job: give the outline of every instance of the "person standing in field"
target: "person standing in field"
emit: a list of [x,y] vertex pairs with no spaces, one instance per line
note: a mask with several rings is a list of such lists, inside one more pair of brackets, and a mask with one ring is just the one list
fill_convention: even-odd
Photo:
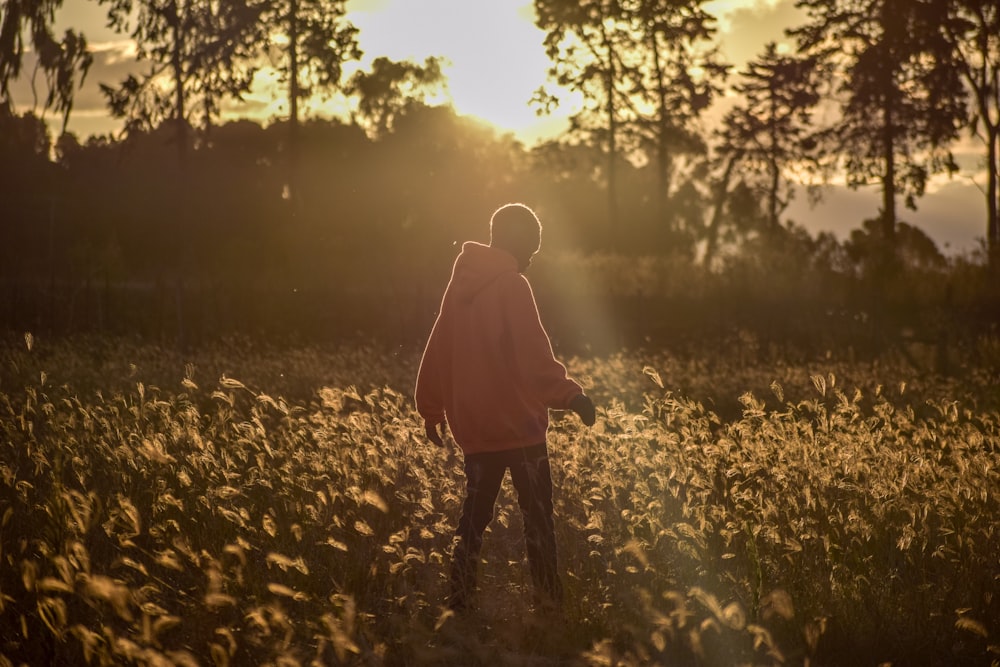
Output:
[[558,570],[553,516],[552,483],[546,440],[549,408],[574,410],[588,427],[595,423],[595,405],[554,357],[550,341],[542,325],[530,285],[523,274],[540,247],[541,225],[533,210],[522,204],[508,204],[495,211],[490,222],[490,244],[466,242],[457,258],[419,367],[415,393],[416,407],[424,421],[427,437],[435,444],[443,447],[442,430],[446,423],[464,455],[466,493],[451,561],[449,608],[458,611],[468,608],[476,586],[477,570],[484,533],[494,514],[494,505],[508,468],[523,516],[525,543],[537,606],[559,609],[563,591]]

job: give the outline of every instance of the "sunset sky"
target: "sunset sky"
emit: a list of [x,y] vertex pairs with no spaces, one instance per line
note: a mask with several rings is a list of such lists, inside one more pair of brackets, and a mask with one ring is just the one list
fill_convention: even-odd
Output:
[[[558,133],[564,125],[563,117],[538,118],[527,103],[533,91],[546,82],[547,61],[542,45],[543,33],[534,26],[531,0],[348,0],[349,19],[359,28],[359,41],[365,55],[360,65],[365,68],[375,56],[421,61],[428,56],[442,56],[449,62],[445,69],[451,101],[458,112],[483,118],[502,130],[514,132],[527,144]],[[84,87],[78,95],[68,129],[81,137],[118,131],[120,124],[109,117],[97,84],[119,82],[134,65],[129,40],[105,28],[105,8],[90,0],[66,0],[57,17],[60,29],[71,27],[84,32],[96,56]],[[901,218],[922,228],[949,253],[971,251],[985,232],[985,200],[971,179],[976,166],[975,154],[964,160],[970,173],[932,183],[932,192],[920,201],[920,212],[901,211]],[[789,42],[783,31],[802,19],[792,0],[713,0],[704,6],[719,18],[719,37],[725,57],[738,68],[758,54],[767,41]],[[842,188],[830,188],[823,205],[810,210],[802,193],[788,214],[811,230],[830,230],[842,236],[865,218],[877,215],[879,194],[873,189],[852,192]],[[264,74],[256,92],[230,109],[231,116],[251,117],[265,123],[287,114],[287,103],[273,92]],[[30,109],[32,97],[27,81],[14,88],[15,102]],[[982,153],[981,145],[969,144],[969,151]],[[324,116],[324,108],[311,110]]]

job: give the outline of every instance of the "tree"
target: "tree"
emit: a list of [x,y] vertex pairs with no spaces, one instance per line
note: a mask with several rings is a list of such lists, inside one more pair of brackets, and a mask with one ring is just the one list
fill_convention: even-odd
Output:
[[272,62],[280,74],[281,81],[288,85],[289,119],[288,152],[289,156],[289,173],[288,196],[293,197],[296,182],[300,102],[316,94],[330,94],[340,88],[344,63],[360,59],[362,54],[357,41],[358,29],[345,19],[347,0],[263,0],[262,25],[267,33],[263,41],[272,57]]
[[441,59],[429,56],[422,65],[407,61],[397,62],[384,57],[378,57],[373,62],[370,72],[360,71],[352,75],[345,92],[357,98],[357,109],[353,114],[354,121],[363,127],[374,138],[383,137],[392,130],[396,119],[411,105],[425,103],[428,96],[447,86],[441,67]]
[[[816,163],[814,139],[812,129],[812,111],[819,100],[818,85],[818,64],[814,57],[779,56],[776,43],[770,42],[760,57],[749,63],[741,81],[733,87],[743,101],[726,114],[718,135],[720,139],[719,154],[724,161],[733,161],[741,167],[740,173],[763,203],[767,223],[772,230],[780,226],[780,216],[790,202],[794,193],[794,182],[789,176],[790,169],[802,173],[812,169]],[[730,173],[735,165],[730,164],[726,168]]]
[[704,155],[704,142],[695,126],[696,121],[721,91],[721,84],[727,75],[728,65],[722,62],[712,41],[715,33],[714,17],[703,9],[704,0],[637,0],[628,4],[628,15],[635,41],[629,80],[634,81],[632,93],[624,99],[632,109],[635,120],[625,128],[637,134],[640,145],[648,146],[656,166],[658,215],[662,225],[666,222],[668,197],[673,190],[675,170],[680,154]]
[[37,71],[41,69],[45,76],[47,92],[44,109],[53,108],[62,115],[62,122],[64,130],[73,105],[74,88],[81,85],[92,63],[92,56],[88,51],[86,40],[82,33],[66,30],[61,40],[54,35],[52,29],[56,11],[62,4],[62,0],[4,0],[3,10],[0,16],[0,105],[13,109],[13,102],[9,86],[11,80],[19,78],[22,68],[25,49],[25,31],[37,56],[35,70],[32,74],[32,89]]
[[[608,201],[608,222],[613,230],[617,225],[618,211],[617,197],[618,122],[627,87],[621,76],[627,35],[624,11],[620,0],[535,0],[536,25],[547,33],[544,41],[547,54],[552,63],[548,74],[557,84],[583,95],[584,107],[570,118],[572,134],[582,135],[598,144],[605,144],[607,157],[606,182]],[[541,89],[534,100],[546,110],[559,104],[559,99]]]
[[108,8],[109,24],[121,32],[127,32],[137,45],[137,61],[150,63],[149,69],[141,76],[129,75],[117,88],[104,84],[100,85],[113,114],[126,120],[128,130],[150,130],[166,120],[173,124],[179,157],[183,157],[190,140],[188,136],[194,100],[201,108],[203,122],[206,127],[219,115],[221,99],[228,96],[238,97],[249,90],[254,68],[247,67],[258,28],[259,10],[246,2],[230,2],[223,0],[101,0]]
[[49,160],[50,139],[48,128],[43,120],[30,111],[18,116],[4,106],[0,106],[0,199],[3,209],[0,219],[0,278],[10,278],[21,267],[39,263],[43,256],[44,243],[39,243],[51,228],[52,212],[56,199],[58,170]]
[[[677,168],[681,155],[702,155],[705,145],[694,123],[715,97],[728,66],[720,62],[711,40],[714,35],[713,17],[702,9],[705,0],[591,0],[583,3],[564,0],[536,0],[537,25],[547,32],[545,42],[552,65],[549,76],[557,83],[584,96],[584,107],[571,118],[571,133],[606,144],[607,158],[608,217],[615,228],[619,212],[617,188],[623,159],[655,165],[656,222],[674,232],[679,219],[667,220],[667,201],[676,187]],[[553,95],[540,90],[535,101],[547,107],[559,102]]]
[[971,94],[972,112],[969,130],[985,143],[987,181],[985,192],[987,207],[987,247],[991,264],[1000,269],[1000,7],[992,0],[940,0],[937,4],[939,24],[954,51],[957,69]]
[[841,117],[829,134],[833,150],[841,157],[850,188],[878,182],[882,190],[882,208],[880,212],[881,259],[877,264],[887,269],[895,256],[896,202],[901,195],[909,208],[916,208],[916,199],[923,194],[930,173],[956,168],[947,147],[956,136],[964,111],[963,97],[945,40],[941,40],[928,0],[797,0],[796,5],[806,10],[810,21],[790,33],[798,37],[800,53],[833,63],[838,72],[832,79],[832,95],[838,99]]

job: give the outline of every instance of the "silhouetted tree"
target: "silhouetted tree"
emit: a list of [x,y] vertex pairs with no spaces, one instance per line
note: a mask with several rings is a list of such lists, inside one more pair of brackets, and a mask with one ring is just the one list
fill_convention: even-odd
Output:
[[[720,152],[721,171],[717,177],[710,177],[710,197],[708,202],[711,212],[705,231],[705,250],[702,257],[702,265],[710,268],[716,258],[718,249],[722,242],[723,224],[726,217],[727,207],[731,201],[730,191],[734,173],[737,165],[742,156],[742,150],[736,145],[732,145],[731,149],[725,144]],[[738,179],[737,184],[746,190],[746,185],[744,181]],[[759,204],[755,204],[754,210],[759,210]]]
[[661,225],[667,223],[667,202],[675,185],[674,178],[679,156],[683,154],[702,156],[705,151],[704,142],[695,123],[721,90],[720,86],[729,68],[719,58],[713,40],[715,34],[714,17],[703,9],[704,0],[637,0],[625,4],[635,40],[629,60],[629,79],[635,81],[632,93],[623,99],[631,108],[635,120],[626,124],[626,130],[638,133],[640,145],[650,146],[649,157],[656,167],[657,213]]
[[[704,154],[704,141],[695,127],[696,118],[709,106],[726,72],[726,65],[720,62],[712,42],[714,18],[703,9],[704,0],[591,0],[583,3],[564,0],[536,0],[537,25],[546,31],[545,45],[552,64],[549,75],[558,84],[583,95],[584,107],[571,117],[571,133],[607,147],[608,214],[616,240],[622,238],[616,222],[620,216],[620,174],[632,168],[620,162],[627,157],[635,162],[652,164],[656,177],[646,194],[654,198],[656,224],[668,226],[667,236],[674,234],[681,223],[677,216],[668,216],[667,201],[683,179],[677,180],[680,156]],[[546,110],[559,103],[558,99],[541,89],[534,100]]]
[[796,5],[806,10],[809,22],[791,32],[798,38],[800,53],[836,64],[836,73],[830,80],[839,102],[841,118],[831,132],[831,149],[843,159],[849,187],[857,187],[877,181],[883,189],[880,232],[883,251],[879,266],[888,267],[895,252],[896,210],[897,197],[903,196],[907,206],[914,209],[916,198],[923,194],[930,173],[956,168],[947,147],[955,137],[964,113],[963,96],[949,52],[925,0],[797,0]]
[[0,203],[0,276],[10,277],[24,268],[37,264],[44,255],[46,248],[46,232],[50,226],[52,211],[58,191],[57,174],[48,157],[51,143],[46,123],[32,112],[16,116],[7,107],[0,105]]
[[[934,270],[941,271],[947,267],[947,261],[931,238],[921,229],[900,221],[897,226],[897,252],[902,268],[909,270]],[[848,257],[856,263],[862,266],[871,261],[880,251],[879,219],[871,219],[863,222],[860,228],[852,230],[848,239],[844,245]]]
[[346,0],[260,0],[263,4],[262,23],[264,38],[261,43],[270,55],[273,66],[279,71],[280,80],[288,86],[289,117],[288,136],[289,171],[288,196],[294,197],[298,168],[297,163],[300,102],[316,94],[329,94],[341,89],[344,63],[360,59],[362,54],[357,41],[358,29],[346,19]]
[[150,130],[169,120],[174,128],[178,154],[182,159],[190,141],[188,130],[191,124],[193,98],[201,108],[204,126],[220,113],[220,100],[228,96],[238,97],[249,90],[254,70],[247,65],[258,26],[259,10],[245,2],[224,2],[210,0],[101,0],[108,8],[109,24],[120,32],[128,33],[137,45],[137,62],[150,64],[147,73],[138,76],[131,74],[116,87],[101,84],[113,116],[124,119],[129,130]]
[[718,151],[726,172],[738,166],[742,179],[749,184],[762,201],[768,226],[773,229],[780,227],[780,216],[789,204],[794,193],[794,182],[789,174],[792,169],[801,176],[816,168],[815,141],[812,129],[812,112],[819,99],[817,80],[819,73],[815,58],[778,55],[775,42],[766,45],[764,54],[748,64],[734,90],[741,95],[742,102],[728,112],[718,133],[720,140]]
[[64,31],[62,39],[58,39],[52,30],[56,12],[62,5],[62,0],[4,0],[0,20],[0,106],[13,107],[9,83],[21,75],[27,37],[37,59],[32,78],[32,89],[38,68],[44,73],[47,91],[44,108],[54,108],[61,116],[64,130],[72,108],[75,88],[81,85],[92,63],[86,40],[82,33],[71,30]]
[[447,87],[446,79],[441,71],[441,58],[428,57],[422,65],[407,61],[396,62],[384,57],[378,57],[373,62],[370,72],[360,71],[352,75],[345,92],[357,98],[357,110],[352,114],[355,122],[362,126],[374,138],[382,137],[392,130],[395,119],[413,103],[424,104],[429,96]]
[[[622,77],[628,37],[624,11],[619,0],[535,0],[536,25],[546,33],[544,41],[547,55],[552,62],[549,75],[558,85],[582,94],[584,108],[570,117],[571,133],[581,135],[598,144],[606,146],[606,176],[608,219],[611,229],[617,231],[619,213],[617,195],[617,162],[619,158],[619,121],[623,101],[628,94],[628,84]],[[536,94],[536,100],[545,110],[558,106],[558,99],[541,89]]]
[[938,23],[955,51],[956,67],[971,94],[972,112],[970,131],[982,140],[986,147],[986,161],[987,183],[985,189],[987,210],[986,238],[990,262],[1000,270],[1000,7],[994,0],[937,0],[934,6],[937,11]]

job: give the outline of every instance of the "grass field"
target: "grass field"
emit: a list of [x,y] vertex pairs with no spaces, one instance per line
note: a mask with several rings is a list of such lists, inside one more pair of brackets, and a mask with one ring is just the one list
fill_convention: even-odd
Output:
[[461,456],[425,442],[409,396],[418,350],[275,348],[238,340],[190,353],[121,341],[50,342],[27,336],[0,343],[0,664],[181,665],[782,665],[987,665],[1000,663],[1000,401],[995,373],[966,370],[957,378],[911,377],[905,366],[818,361],[808,365],[743,365],[733,361],[634,353],[568,362],[599,404],[598,424],[588,431],[572,416],[554,413],[549,442],[555,464],[557,531],[568,604],[559,618],[531,610],[517,507],[507,484],[485,544],[480,607],[459,618],[441,609],[452,532],[461,504]]

